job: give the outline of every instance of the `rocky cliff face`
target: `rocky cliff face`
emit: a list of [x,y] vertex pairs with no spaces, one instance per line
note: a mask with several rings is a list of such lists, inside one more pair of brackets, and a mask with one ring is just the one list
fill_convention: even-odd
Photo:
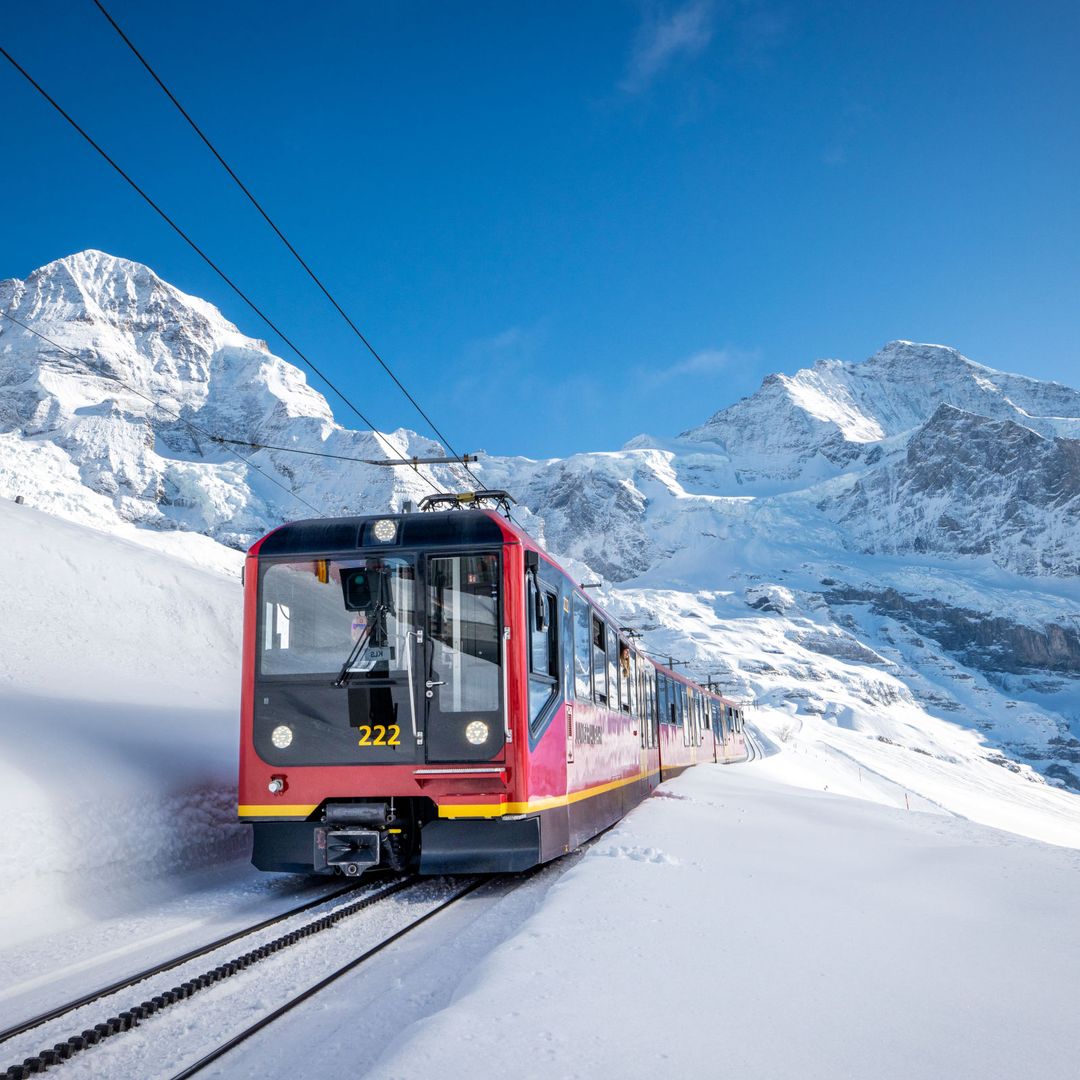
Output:
[[905,454],[870,470],[841,495],[822,499],[821,508],[835,517],[856,544],[867,552],[916,553],[988,557],[997,565],[1024,575],[1075,577],[1080,571],[1080,441],[1044,435],[1011,419],[994,420],[943,404],[909,436]]
[[[943,346],[893,342],[862,364],[826,359],[794,374],[769,376],[759,390],[674,440],[639,438],[621,450],[548,461],[487,458],[476,470],[488,486],[507,487],[520,499],[522,520],[555,554],[610,582],[604,601],[648,633],[651,648],[686,656],[697,675],[723,673],[729,689],[823,723],[895,739],[897,724],[920,726],[929,745],[936,722],[978,731],[983,753],[1034,764],[1057,785],[1080,784],[1072,741],[1080,734],[1080,529],[1080,391],[986,368]],[[342,427],[302,373],[229,323],[210,304],[180,292],[142,265],[86,251],[0,285],[0,308],[62,346],[57,349],[17,325],[0,318],[0,496],[25,495],[41,508],[108,528],[121,526],[205,535],[239,549],[285,518],[397,508],[431,490],[458,485],[450,471],[392,469],[268,450],[242,450],[263,472],[252,469],[209,435],[361,458],[436,454],[434,443],[402,428],[383,437]]]

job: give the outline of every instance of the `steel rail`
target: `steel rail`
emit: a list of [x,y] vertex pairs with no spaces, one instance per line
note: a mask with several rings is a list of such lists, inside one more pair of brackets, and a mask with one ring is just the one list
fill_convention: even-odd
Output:
[[170,1080],[187,1080],[246,1040],[290,1011],[319,993],[328,986],[450,906],[488,882],[491,876],[484,876],[474,881],[426,913],[343,965],[327,976],[298,994],[192,1064],[173,1076]]
[[241,929],[177,956],[60,1005],[0,1031],[0,1043],[82,1006],[126,988],[147,978],[162,973],[234,941],[249,934],[254,933],[362,887],[361,883],[355,882],[347,886],[333,891],[250,926]]
[[[343,919],[416,884],[421,878],[411,876],[360,898],[252,950],[96,1024],[0,1072],[2,1080],[22,1080],[58,1064],[119,1032],[128,1030],[153,1015],[285,948],[335,925]],[[224,938],[219,941],[105,989],[86,996],[75,1003],[53,1012],[46,1019],[55,1019],[83,1005],[115,993],[147,977],[173,968],[183,963],[319,904],[323,904],[363,886],[358,883]],[[20,1026],[19,1031],[28,1030],[43,1020]]]

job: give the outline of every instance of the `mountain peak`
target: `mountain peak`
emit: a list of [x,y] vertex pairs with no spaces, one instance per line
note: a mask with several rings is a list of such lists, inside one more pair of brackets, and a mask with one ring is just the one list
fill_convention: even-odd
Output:
[[1002,374],[994,369],[972,361],[955,348],[947,345],[915,342],[903,339],[897,339],[887,343],[860,366],[873,368],[901,365],[924,368],[929,367],[937,369],[949,368],[959,371]]
[[1061,385],[1004,373],[974,362],[950,346],[893,340],[861,364],[828,358],[792,373],[767,376],[756,393],[713,415],[704,425],[684,433],[683,438],[722,446],[742,483],[764,481],[785,483],[836,474],[865,457],[867,445],[912,434],[943,405],[995,420],[1009,420],[1046,436],[1076,437],[1080,429],[1080,392]]

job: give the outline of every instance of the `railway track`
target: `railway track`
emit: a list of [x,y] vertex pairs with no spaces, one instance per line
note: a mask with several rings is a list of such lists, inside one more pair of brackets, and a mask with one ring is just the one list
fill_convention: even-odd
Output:
[[763,758],[764,754],[758,742],[748,729],[744,729],[744,736],[748,749],[747,763]]
[[356,882],[329,892],[269,918],[216,939],[209,943],[163,961],[36,1015],[0,1031],[0,1045],[14,1037],[102,998],[111,995],[145,980],[172,969],[242,938],[281,923],[292,917],[369,886]]
[[[219,964],[167,988],[157,988],[144,1000],[125,1009],[104,1009],[100,1022],[79,1025],[82,1030],[0,1071],[2,1080],[17,1080],[43,1073],[158,1014],[284,950],[392,897],[431,885],[429,880],[410,877],[373,890],[358,883],[316,899],[76,999],[0,1032],[0,1046],[35,1028],[73,1015],[96,1001],[104,1002],[131,988],[245,938],[251,938],[320,905],[329,905],[357,891],[364,895],[347,902]],[[366,949],[227,1040],[177,1074],[178,1078],[191,1076],[269,1024],[484,883],[487,878],[473,878],[408,923]]]

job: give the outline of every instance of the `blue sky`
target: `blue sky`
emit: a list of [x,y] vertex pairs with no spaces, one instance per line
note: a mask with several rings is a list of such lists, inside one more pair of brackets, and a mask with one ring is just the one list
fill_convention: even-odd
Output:
[[[780,2],[748,0],[571,3],[191,2],[163,5],[104,2],[458,448],[541,456],[617,447],[641,431],[671,436],[753,390],[770,371],[793,371],[823,356],[862,360],[893,337],[947,343],[990,366],[1080,384],[1080,64],[1080,6],[1070,3]],[[88,0],[42,0],[7,10],[0,40],[384,428],[424,425],[250,208]],[[267,336],[260,323],[0,59],[4,165],[0,172],[0,276],[23,276],[46,261],[92,246],[146,263],[180,287],[210,299],[252,336]],[[355,420],[331,398],[342,422]]]

